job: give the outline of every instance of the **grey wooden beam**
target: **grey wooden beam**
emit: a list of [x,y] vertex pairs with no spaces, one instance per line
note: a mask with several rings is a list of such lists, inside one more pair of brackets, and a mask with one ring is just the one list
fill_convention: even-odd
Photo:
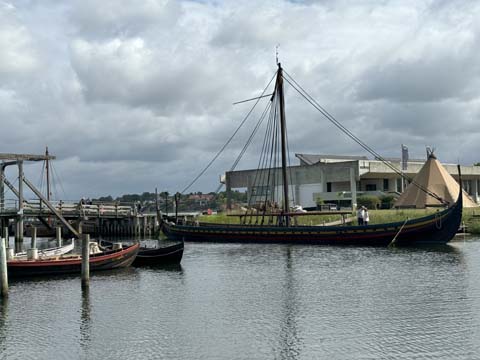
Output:
[[61,213],[57,211],[55,207],[51,204],[31,182],[24,177],[23,180],[26,185],[35,193],[35,195],[39,197],[45,204],[58,218],[77,238],[80,238],[80,236],[76,229],[74,229],[68,221],[63,217]]
[[57,158],[55,156],[51,156],[30,154],[25,154],[5,153],[0,153],[0,160],[4,160],[25,161],[34,161],[53,160]]

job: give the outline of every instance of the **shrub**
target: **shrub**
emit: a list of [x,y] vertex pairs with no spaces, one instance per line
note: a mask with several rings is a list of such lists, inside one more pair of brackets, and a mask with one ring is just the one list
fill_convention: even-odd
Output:
[[376,196],[359,196],[357,199],[357,205],[360,206],[364,206],[368,208],[369,209],[376,209],[379,207],[380,203],[380,199]]
[[392,195],[385,195],[381,197],[380,196],[381,208],[384,209],[388,209],[392,208],[395,201],[395,197]]

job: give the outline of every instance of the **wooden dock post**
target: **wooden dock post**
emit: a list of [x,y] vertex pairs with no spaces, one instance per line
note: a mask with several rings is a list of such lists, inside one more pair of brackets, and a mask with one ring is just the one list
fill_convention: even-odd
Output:
[[18,175],[19,173],[18,182],[18,201],[19,201],[17,221],[17,231],[15,245],[15,252],[21,252],[23,247],[24,235],[24,188],[23,184],[24,182],[23,161],[20,161],[17,163],[18,167]]
[[27,249],[27,259],[30,260],[37,260],[38,258],[38,251],[36,247],[37,230],[36,226],[32,227],[31,247],[30,249]]
[[145,215],[143,219],[143,236],[146,237],[147,235],[147,223],[148,217]]
[[82,238],[82,262],[81,279],[82,289],[88,288],[89,286],[89,281],[90,277],[89,272],[89,250],[90,236],[89,234],[85,234]]
[[62,228],[59,226],[57,226],[56,229],[56,236],[57,246],[62,246]]
[[31,246],[32,249],[34,249],[38,246],[36,246],[37,234],[37,227],[33,226],[32,229]]
[[77,230],[80,235],[82,235],[83,231],[83,221],[84,220],[80,219],[78,221],[78,226]]
[[[9,235],[8,222],[6,227],[4,227],[3,232],[3,237],[5,240],[5,245],[7,249],[9,246]],[[1,233],[0,236],[1,237],[2,237]]]
[[0,295],[4,298],[8,297],[8,283],[7,262],[6,249],[5,245],[5,241],[2,237],[0,243],[0,283],[1,281],[0,288]]
[[18,216],[14,221],[14,244],[13,249],[14,247],[14,252],[21,252],[22,250],[22,243],[20,239],[19,231],[19,221]]

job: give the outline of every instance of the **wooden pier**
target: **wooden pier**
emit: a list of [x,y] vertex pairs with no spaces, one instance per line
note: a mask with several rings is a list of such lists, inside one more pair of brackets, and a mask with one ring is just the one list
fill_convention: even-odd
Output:
[[[80,238],[82,234],[113,236],[147,236],[152,235],[158,231],[158,221],[156,213],[142,213],[138,211],[136,204],[128,204],[96,202],[87,204],[84,200],[67,202],[59,201],[51,201],[49,195],[45,196],[24,176],[23,167],[25,161],[43,161],[55,159],[55,157],[48,155],[12,154],[0,154],[0,233],[4,234],[5,228],[9,230],[9,234],[15,236],[15,252],[21,251],[24,236],[29,235],[38,230],[38,236],[47,235],[53,237],[60,226],[64,236]],[[16,165],[18,169],[18,182],[17,187],[5,178],[5,167]],[[27,201],[24,197],[24,189],[25,185],[36,195],[37,199]],[[5,199],[5,193],[6,186],[15,194],[15,199]]]

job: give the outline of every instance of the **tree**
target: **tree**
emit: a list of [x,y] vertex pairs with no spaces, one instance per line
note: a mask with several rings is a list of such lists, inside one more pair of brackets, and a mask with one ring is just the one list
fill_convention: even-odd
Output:
[[395,197],[392,195],[385,195],[380,197],[381,207],[381,208],[388,209],[392,208],[395,201]]
[[375,209],[379,207],[380,203],[380,199],[376,196],[370,196],[366,195],[364,196],[360,196],[357,198],[357,202],[358,206],[364,206],[370,209]]
[[319,206],[324,204],[324,199],[322,197],[318,196],[317,196],[315,200],[317,207],[319,207]]

